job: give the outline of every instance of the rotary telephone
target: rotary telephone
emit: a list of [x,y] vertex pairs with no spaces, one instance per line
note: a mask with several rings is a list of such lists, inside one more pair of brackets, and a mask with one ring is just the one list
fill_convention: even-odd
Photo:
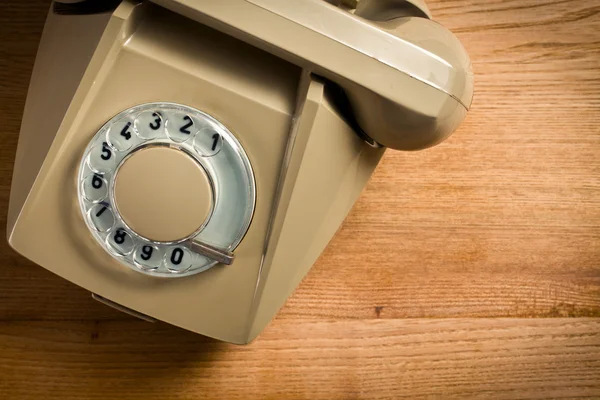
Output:
[[451,134],[464,118],[472,100],[473,80],[469,58],[461,44],[449,31],[431,20],[429,10],[421,0],[326,1],[322,0],[148,0],[66,0],[52,3],[42,36],[26,102],[15,163],[8,218],[8,239],[12,247],[30,260],[92,292],[98,300],[145,319],[157,319],[228,342],[247,343],[260,333],[311,267],[350,210],[386,149],[415,150],[435,145]]

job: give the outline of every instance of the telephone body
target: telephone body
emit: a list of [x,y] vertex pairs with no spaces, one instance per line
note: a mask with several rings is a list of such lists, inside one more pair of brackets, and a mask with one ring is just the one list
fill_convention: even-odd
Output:
[[46,22],[30,84],[15,161],[7,227],[9,244],[22,255],[93,293],[99,300],[148,319],[157,319],[224,341],[247,344],[261,332],[317,259],[353,205],[387,147],[403,150],[423,149],[444,140],[463,120],[472,100],[473,80],[469,58],[455,36],[432,20],[424,2],[416,0],[361,0],[354,10],[319,0],[251,0],[199,1],[195,0],[107,1],[53,2]]

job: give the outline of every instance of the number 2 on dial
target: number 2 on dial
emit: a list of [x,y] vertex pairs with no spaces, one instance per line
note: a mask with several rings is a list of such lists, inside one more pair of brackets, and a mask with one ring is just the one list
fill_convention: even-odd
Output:
[[182,119],[185,121],[187,121],[187,124],[186,124],[179,129],[180,132],[186,134],[191,134],[191,130],[190,132],[188,128],[190,128],[193,124],[193,120],[187,115]]

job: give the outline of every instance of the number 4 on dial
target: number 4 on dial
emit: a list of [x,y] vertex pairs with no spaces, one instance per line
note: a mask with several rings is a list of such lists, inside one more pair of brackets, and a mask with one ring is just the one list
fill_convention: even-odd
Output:
[[122,136],[127,140],[128,140],[131,138],[131,134],[129,131],[130,125],[131,127],[131,122],[128,122],[121,131],[120,134]]

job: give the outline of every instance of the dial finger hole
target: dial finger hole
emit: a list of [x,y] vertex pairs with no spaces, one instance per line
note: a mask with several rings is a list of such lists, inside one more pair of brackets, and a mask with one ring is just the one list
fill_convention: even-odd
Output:
[[119,228],[106,237],[107,242],[109,247],[117,254],[123,256],[130,254],[133,250],[134,246],[134,242],[132,236],[123,228]]
[[93,203],[98,203],[105,199],[108,193],[108,186],[106,180],[99,174],[94,174],[86,176],[82,183],[82,192],[85,199]]
[[163,117],[160,112],[151,110],[147,110],[139,114],[136,119],[134,124],[137,135],[143,139],[154,139],[160,137],[164,134],[164,128],[165,122]]
[[101,174],[105,174],[109,173],[113,171],[116,165],[116,160],[115,151],[107,142],[103,142],[95,146],[91,149],[88,155],[87,159],[87,163],[90,169],[97,173]]
[[192,117],[186,113],[180,112],[175,112],[170,114],[166,126],[167,136],[172,140],[179,143],[184,142],[191,138],[196,134],[197,130],[195,123]]
[[207,157],[214,156],[220,151],[223,144],[223,138],[220,134],[210,127],[206,127],[201,129],[196,136],[194,140],[194,147],[202,156]]
[[123,118],[123,119],[116,121],[110,128],[107,134],[107,140],[111,147],[112,147],[119,151],[125,151],[131,148],[135,141],[134,122],[129,118]]
[[181,273],[186,271],[193,266],[193,255],[186,247],[177,246],[168,249],[165,254],[164,259],[164,263],[167,269],[173,273]]
[[163,257],[162,251],[156,246],[149,245],[143,244],[145,245],[140,245],[136,248],[133,259],[135,264],[139,267],[144,270],[154,270],[160,267]]
[[94,206],[88,211],[88,218],[96,231],[101,232],[106,232],[110,230],[113,226],[115,221],[114,215],[109,205],[105,203],[101,203]]

